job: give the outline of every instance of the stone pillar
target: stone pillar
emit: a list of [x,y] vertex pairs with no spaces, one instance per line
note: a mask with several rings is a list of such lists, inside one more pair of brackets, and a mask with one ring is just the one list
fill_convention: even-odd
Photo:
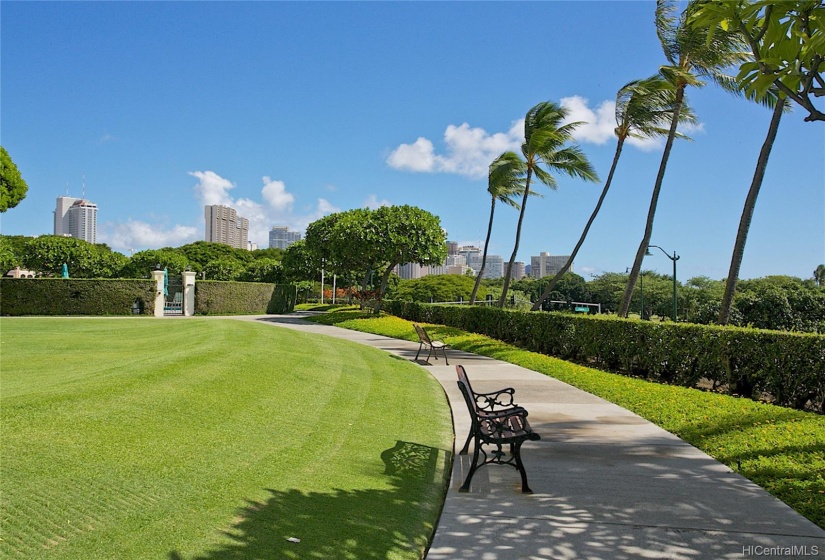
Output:
[[152,277],[155,282],[155,291],[154,314],[155,317],[164,317],[165,297],[163,292],[164,274],[163,270],[156,270],[152,272]]
[[193,316],[195,312],[195,291],[196,273],[192,271],[185,271],[182,273],[183,277],[183,316]]

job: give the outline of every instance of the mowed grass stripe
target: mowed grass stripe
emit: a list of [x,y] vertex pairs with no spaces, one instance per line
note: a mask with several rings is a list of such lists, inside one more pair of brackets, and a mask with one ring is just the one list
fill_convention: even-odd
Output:
[[[0,543],[0,556],[14,558],[144,558],[177,555],[184,558],[240,546],[253,551],[266,547],[268,557],[287,544],[285,529],[307,532],[298,553],[339,550],[344,557],[395,557],[418,557],[444,496],[440,471],[411,486],[385,474],[380,454],[402,440],[434,449],[444,458],[452,437],[447,405],[438,383],[421,369],[376,350],[337,340],[237,320],[45,319],[2,319],[2,448],[3,539]],[[268,519],[267,528],[251,539],[246,530],[286,495],[291,510],[313,507],[311,517],[293,528],[290,520]],[[350,498],[367,495],[370,513],[361,512]],[[340,525],[368,523],[372,530],[340,532]],[[404,504],[408,518],[400,514],[398,504]],[[285,547],[284,558],[297,551]]]

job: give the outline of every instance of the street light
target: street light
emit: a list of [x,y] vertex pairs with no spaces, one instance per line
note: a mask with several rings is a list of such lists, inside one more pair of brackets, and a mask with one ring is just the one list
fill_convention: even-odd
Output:
[[668,258],[672,261],[673,265],[673,311],[672,318],[675,323],[677,320],[677,289],[676,266],[676,262],[680,257],[674,251],[672,256],[659,246],[653,245],[648,245],[648,249],[645,255],[651,255],[649,248],[657,248]]

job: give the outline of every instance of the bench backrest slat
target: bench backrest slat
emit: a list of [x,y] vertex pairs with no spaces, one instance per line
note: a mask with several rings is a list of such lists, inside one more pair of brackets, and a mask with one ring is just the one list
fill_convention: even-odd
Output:
[[425,343],[431,345],[432,343],[428,335],[424,329],[418,324],[414,323],[414,327],[418,335],[420,340]]

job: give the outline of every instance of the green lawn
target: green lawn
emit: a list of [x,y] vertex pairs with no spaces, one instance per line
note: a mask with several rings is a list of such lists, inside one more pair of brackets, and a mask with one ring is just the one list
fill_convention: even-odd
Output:
[[357,559],[420,558],[443,502],[452,431],[449,409],[439,383],[419,367],[369,347],[251,322],[227,319],[158,320],[150,318],[3,318],[0,322],[0,530],[0,558],[150,559],[345,558]]
[[[761,486],[825,529],[825,416],[775,406],[750,400],[685,388],[654,383],[601,371],[520,349],[486,337],[438,325],[427,325],[430,335],[443,340],[454,348],[496,358],[551,376],[631,410],[692,444]],[[312,318],[316,321],[361,331],[419,342],[411,322],[392,316],[370,317],[356,311],[340,311]]]

